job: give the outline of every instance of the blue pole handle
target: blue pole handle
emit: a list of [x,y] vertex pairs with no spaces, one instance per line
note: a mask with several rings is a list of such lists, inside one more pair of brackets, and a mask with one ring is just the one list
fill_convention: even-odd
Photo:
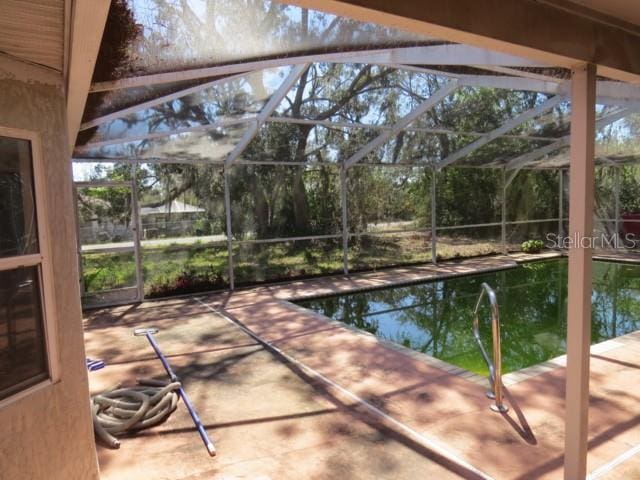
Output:
[[[216,454],[215,446],[208,436],[207,432],[183,387],[182,386],[177,390],[184,403],[208,452],[210,456],[215,456]],[[167,360],[161,351],[153,335],[153,331],[157,332],[157,330],[152,330],[148,329],[144,333],[149,342],[170,378],[171,382],[180,382],[179,378],[176,376]]]

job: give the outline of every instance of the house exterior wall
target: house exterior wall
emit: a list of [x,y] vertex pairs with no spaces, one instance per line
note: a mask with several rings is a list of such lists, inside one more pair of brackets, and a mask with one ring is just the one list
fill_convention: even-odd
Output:
[[23,397],[0,406],[0,478],[5,480],[42,479],[89,480],[99,478],[90,410],[87,374],[84,364],[84,347],[76,253],[75,217],[72,190],[72,176],[67,141],[64,94],[61,75],[0,56],[0,126],[35,131],[41,136],[43,170],[47,188],[45,201],[49,223],[51,258],[54,275],[55,315],[57,322],[57,343],[60,377],[56,383],[45,386]]

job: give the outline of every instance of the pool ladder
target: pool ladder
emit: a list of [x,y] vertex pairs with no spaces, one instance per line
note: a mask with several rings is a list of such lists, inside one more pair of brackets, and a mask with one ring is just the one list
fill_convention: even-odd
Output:
[[[502,364],[499,308],[495,291],[486,283],[482,283],[480,293],[474,310],[473,327],[473,333],[482,355],[489,369],[489,379],[491,390],[487,392],[487,397],[496,401],[490,407],[492,411],[503,413],[507,412],[508,408],[503,402]],[[486,351],[480,337],[479,326],[479,309],[486,294],[489,301],[491,309],[492,340],[493,354],[493,361],[489,356]]]

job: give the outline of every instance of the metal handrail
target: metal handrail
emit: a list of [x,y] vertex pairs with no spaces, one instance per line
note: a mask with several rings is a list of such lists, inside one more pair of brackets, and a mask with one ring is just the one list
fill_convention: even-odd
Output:
[[[496,295],[494,290],[486,283],[482,283],[480,293],[474,310],[473,327],[473,333],[482,355],[489,369],[489,379],[491,391],[487,392],[487,396],[495,400],[495,404],[490,406],[492,410],[503,413],[509,410],[503,401],[502,366],[500,324],[499,309]],[[492,338],[493,356],[493,360],[491,360],[485,349],[480,337],[479,328],[479,308],[486,293],[491,307]]]

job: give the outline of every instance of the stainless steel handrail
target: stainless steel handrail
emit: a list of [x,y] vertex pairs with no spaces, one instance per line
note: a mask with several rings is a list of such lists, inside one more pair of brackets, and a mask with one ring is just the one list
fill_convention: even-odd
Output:
[[[482,283],[480,293],[474,310],[473,329],[473,333],[482,355],[489,369],[489,379],[491,391],[487,393],[488,397],[494,399],[495,403],[490,407],[494,411],[503,413],[508,411],[508,407],[503,402],[502,366],[500,324],[499,308],[495,291],[486,283]],[[491,360],[485,349],[480,337],[479,326],[479,312],[481,304],[486,293],[491,307],[492,338],[493,356],[493,360]]]

